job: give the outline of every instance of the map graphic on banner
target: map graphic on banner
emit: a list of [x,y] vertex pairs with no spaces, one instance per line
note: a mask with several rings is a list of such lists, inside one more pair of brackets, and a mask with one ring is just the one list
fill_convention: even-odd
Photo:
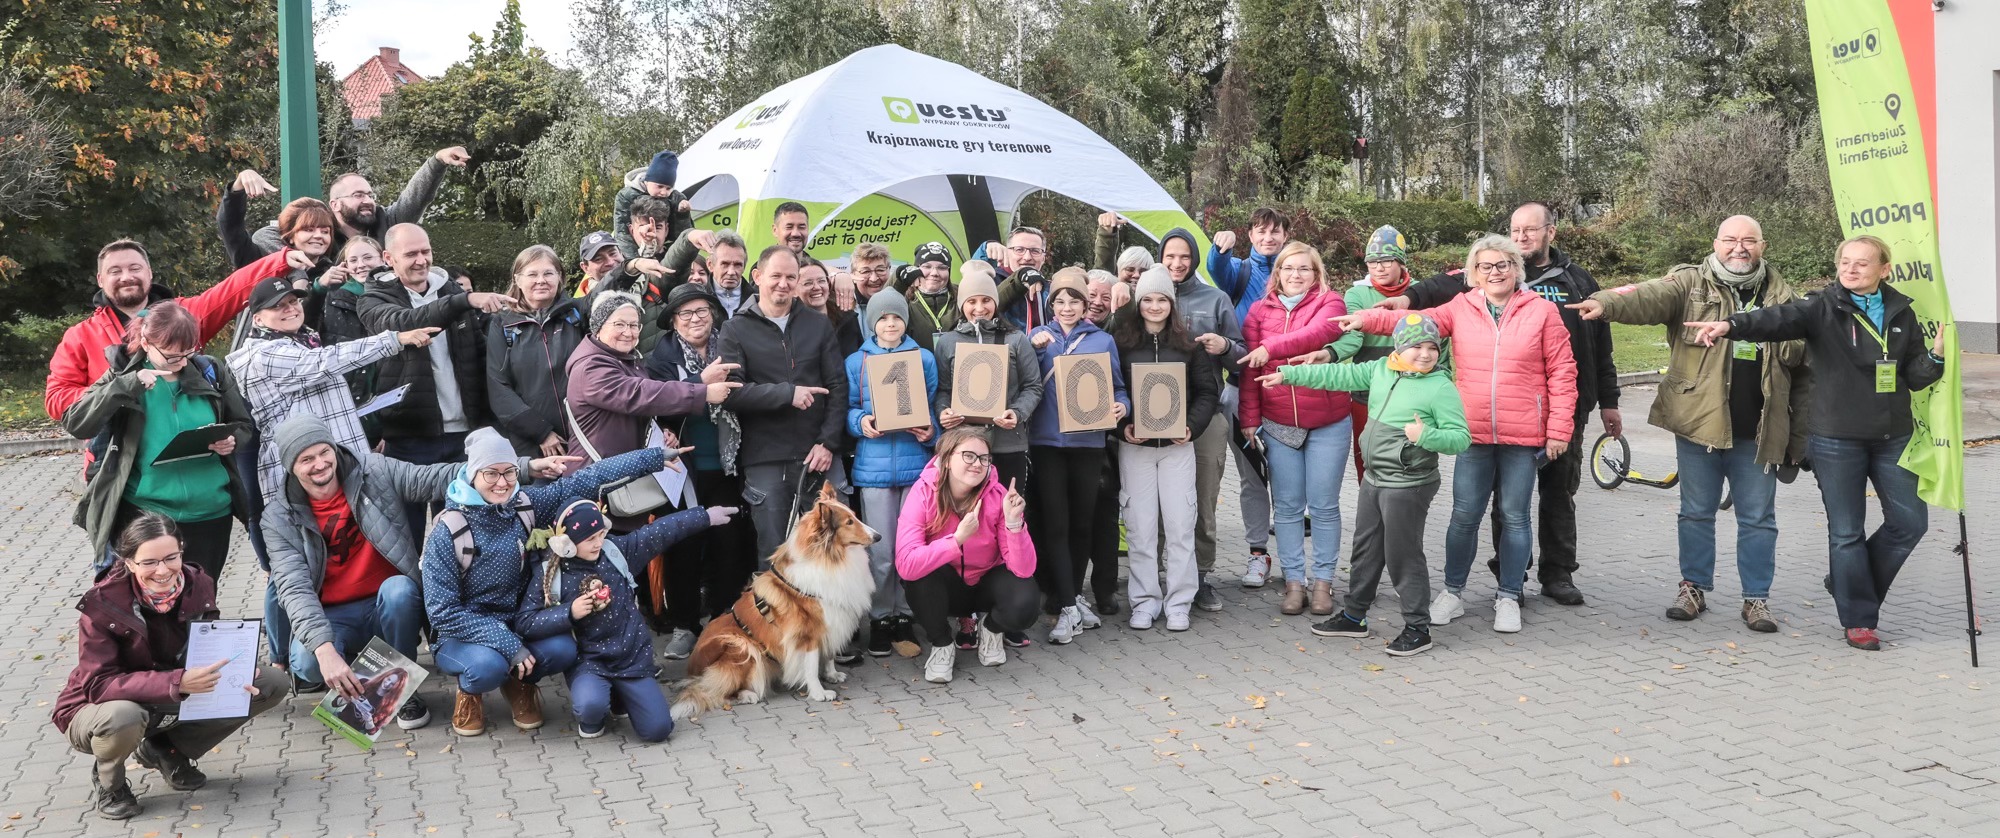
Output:
[[[1945,378],[1911,397],[1915,431],[1899,463],[1919,477],[1919,495],[1931,504],[1963,510],[1962,384],[1957,335],[1939,260],[1935,196],[1926,126],[1934,124],[1932,8],[1928,0],[1805,0],[1831,188],[1845,236],[1874,235],[1892,248],[1894,288],[1911,298],[1928,342],[1945,326]],[[1909,61],[1915,61],[1927,88],[1918,94]]]

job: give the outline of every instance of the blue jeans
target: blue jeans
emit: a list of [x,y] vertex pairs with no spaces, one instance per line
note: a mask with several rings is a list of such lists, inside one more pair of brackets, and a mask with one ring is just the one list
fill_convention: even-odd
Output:
[[1273,513],[1279,558],[1288,582],[1306,580],[1304,518],[1309,512],[1314,528],[1311,578],[1315,581],[1334,581],[1337,568],[1341,533],[1339,498],[1351,443],[1351,418],[1309,431],[1304,447],[1296,450],[1272,438],[1268,433],[1260,430],[1269,471]]
[[1739,438],[1730,449],[1712,449],[1676,436],[1681,506],[1678,519],[1678,540],[1681,577],[1703,591],[1713,591],[1717,558],[1715,523],[1725,479],[1732,490],[1737,528],[1736,561],[1743,599],[1766,599],[1774,577],[1776,530],[1775,513],[1776,474],[1756,462],[1756,442]]
[[1452,495],[1453,507],[1446,540],[1445,589],[1456,595],[1464,589],[1478,544],[1479,524],[1495,494],[1500,515],[1499,562],[1499,596],[1519,600],[1531,552],[1532,535],[1529,514],[1537,473],[1535,456],[1540,447],[1519,445],[1475,444],[1456,457]]
[[289,618],[283,609],[274,585],[267,581],[266,592],[264,598],[265,633],[274,659],[280,649],[287,650],[287,662],[293,644]]
[[[440,671],[448,675],[457,675],[461,692],[477,695],[492,691],[510,677],[510,665],[506,656],[492,648],[468,642],[447,639],[439,642],[434,654]],[[548,676],[565,671],[575,664],[579,648],[571,635],[558,635],[553,637],[524,641],[528,651],[535,659],[534,667],[524,681],[533,684]]]
[[[375,596],[341,604],[324,606],[325,617],[331,625],[335,649],[343,658],[350,661],[378,634],[402,655],[414,661],[417,655],[420,631],[424,621],[424,607],[418,583],[410,577],[398,575],[383,582]],[[290,668],[300,678],[315,682],[323,681],[315,652],[294,641],[289,644]]]
[[[1832,590],[1843,628],[1877,628],[1881,604],[1900,568],[1928,529],[1928,505],[1917,495],[1918,478],[1896,462],[1910,441],[1908,434],[1890,440],[1848,440],[1811,435],[1807,445],[1827,516]],[[1866,516],[1865,489],[1871,482],[1882,507],[1883,524],[1864,540]]]
[[581,726],[598,727],[607,721],[614,691],[621,701],[623,709],[629,714],[634,733],[645,742],[665,742],[674,727],[669,703],[660,683],[653,678],[609,678],[593,673],[574,671],[567,678],[574,715]]

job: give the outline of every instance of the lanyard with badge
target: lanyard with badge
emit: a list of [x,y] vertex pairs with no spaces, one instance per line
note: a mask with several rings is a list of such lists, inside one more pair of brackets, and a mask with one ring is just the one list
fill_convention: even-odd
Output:
[[1853,313],[1853,317],[1861,326],[1878,344],[1882,350],[1882,359],[1875,361],[1875,393],[1893,393],[1896,388],[1896,364],[1889,356],[1889,349],[1885,336],[1880,332],[1861,313]]
[[[1738,340],[1732,342],[1732,356],[1735,360],[1758,361],[1759,346],[1756,342]],[[1759,306],[1755,298],[1741,303],[1740,311],[1745,313],[1757,310]]]

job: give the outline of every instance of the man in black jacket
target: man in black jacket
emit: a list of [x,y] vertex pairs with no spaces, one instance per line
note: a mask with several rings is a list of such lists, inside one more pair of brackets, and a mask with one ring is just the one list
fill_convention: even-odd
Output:
[[758,292],[724,325],[718,350],[724,363],[739,365],[729,378],[743,383],[722,405],[738,417],[741,437],[732,441],[725,430],[722,442],[724,471],[738,471],[745,479],[744,497],[756,528],[760,566],[768,566],[768,557],[784,543],[798,497],[809,497],[816,484],[801,490],[801,479],[811,472],[815,483],[824,477],[845,440],[846,373],[831,319],[796,301],[799,260],[783,243],[764,249],[751,276]]
[[[486,327],[485,314],[513,308],[512,300],[500,294],[466,291],[435,267],[427,233],[416,224],[400,224],[387,230],[383,249],[390,268],[372,276],[357,309],[363,325],[371,333],[434,327],[442,329],[426,347],[410,347],[378,363],[372,396],[410,385],[400,403],[382,410],[381,433],[385,456],[423,466],[463,460],[465,434],[490,420],[485,388],[484,346]],[[419,532],[427,518],[420,506],[409,517]]]
[[[1622,418],[1618,406],[1620,393],[1609,325],[1603,321],[1586,321],[1565,305],[1581,301],[1600,290],[1593,277],[1554,246],[1555,232],[1553,213],[1544,203],[1530,201],[1519,206],[1511,216],[1510,237],[1523,252],[1527,268],[1524,285],[1558,306],[1568,332],[1577,367],[1577,392],[1574,441],[1564,455],[1545,465],[1538,471],[1540,576],[1541,594],[1565,605],[1582,605],[1585,599],[1572,581],[1577,565],[1575,496],[1580,486],[1585,445],[1581,444],[1591,408],[1598,408],[1606,434],[1622,436]],[[1388,298],[1377,306],[1398,309],[1425,309],[1440,305],[1468,289],[1462,274],[1442,274],[1412,285],[1403,296]],[[1497,559],[1488,564],[1497,573]],[[1493,520],[1498,521],[1497,500]]]

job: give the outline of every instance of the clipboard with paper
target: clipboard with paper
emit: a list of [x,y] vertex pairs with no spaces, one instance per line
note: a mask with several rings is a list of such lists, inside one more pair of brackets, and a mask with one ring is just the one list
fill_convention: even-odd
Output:
[[235,434],[241,427],[235,423],[213,423],[180,432],[165,446],[151,463],[156,466],[213,455],[209,446]]
[[222,663],[215,688],[207,692],[190,695],[180,703],[178,717],[182,721],[246,717],[249,713],[251,697],[247,689],[255,680],[262,621],[256,620],[191,621],[186,660],[189,669]]

